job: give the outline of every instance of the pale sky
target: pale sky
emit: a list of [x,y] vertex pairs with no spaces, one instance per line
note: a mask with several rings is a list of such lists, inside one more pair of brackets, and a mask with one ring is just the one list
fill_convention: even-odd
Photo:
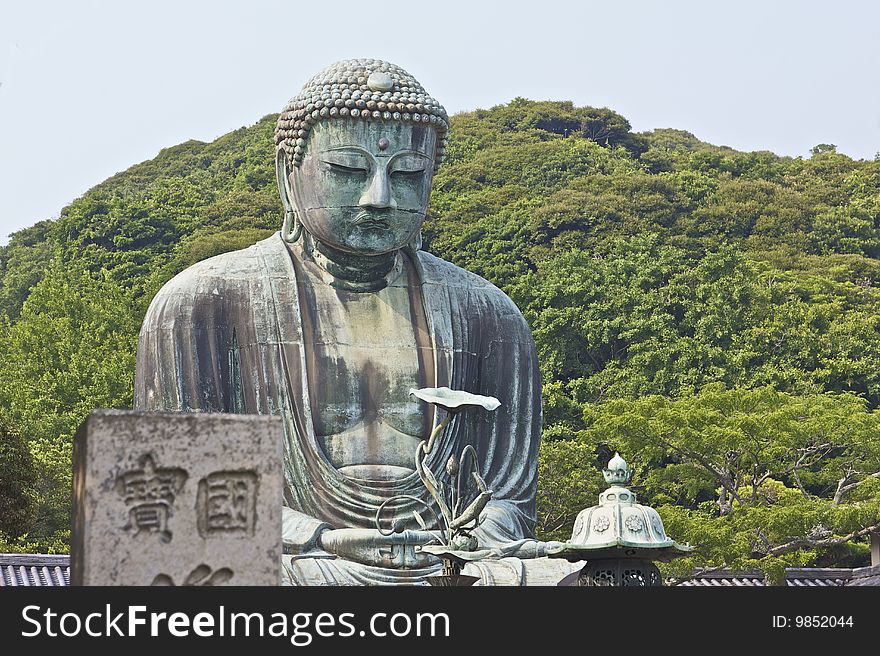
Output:
[[509,102],[512,98],[571,100],[580,105],[607,106],[624,115],[637,131],[668,127],[688,130],[702,140],[743,150],[770,150],[782,155],[807,156],[812,145],[830,142],[852,157],[872,159],[880,148],[880,5],[870,0],[800,1],[571,0],[508,1],[448,0],[442,2],[341,0],[88,1],[0,0],[0,245],[13,231],[59,214],[61,208],[109,176],[156,155],[160,149],[190,139],[208,141],[280,109],[313,73],[339,59],[357,57],[384,58],[408,70],[452,113]]

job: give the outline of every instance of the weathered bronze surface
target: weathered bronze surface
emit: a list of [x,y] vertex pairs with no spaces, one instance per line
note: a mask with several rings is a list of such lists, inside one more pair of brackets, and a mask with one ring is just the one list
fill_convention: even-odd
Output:
[[[192,266],[165,285],[152,302],[140,334],[134,406],[144,409],[274,414],[283,417],[286,481],[283,537],[287,577],[293,584],[425,583],[425,577],[441,570],[437,558],[416,548],[433,537],[412,518],[417,503],[397,503],[388,511],[404,530],[384,536],[374,526],[375,511],[389,498],[409,495],[429,500],[414,469],[415,448],[446,415],[409,396],[408,389],[445,386],[500,399],[502,407],[492,414],[481,409],[455,418],[428,458],[435,472],[470,443],[476,451],[483,479],[494,494],[475,533],[481,548],[499,548],[531,538],[535,517],[537,451],[540,432],[540,383],[534,344],[522,314],[502,291],[483,279],[419,249],[434,169],[441,162],[447,127],[445,111],[404,70],[377,60],[350,60],[336,64],[315,76],[281,114],[276,132],[278,185],[286,216],[281,232],[244,250],[218,256]],[[525,583],[527,568],[513,568],[493,582]]]

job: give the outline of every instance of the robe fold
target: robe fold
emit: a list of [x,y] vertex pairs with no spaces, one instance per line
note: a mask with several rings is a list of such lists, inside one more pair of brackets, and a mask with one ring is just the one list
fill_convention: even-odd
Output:
[[[403,494],[429,500],[417,474],[390,481],[364,481],[345,477],[333,467],[320,448],[313,431],[297,275],[299,256],[276,234],[248,248],[214,257],[189,267],[165,285],[151,303],[140,334],[135,385],[135,408],[147,410],[222,412],[281,415],[284,427],[285,547],[288,573],[293,583],[322,577],[329,583],[375,583],[418,582],[438,567],[407,570],[371,567],[330,558],[315,547],[317,534],[326,527],[373,528],[377,509],[386,499]],[[538,450],[541,424],[539,372],[534,344],[526,322],[512,301],[495,286],[475,275],[422,251],[408,253],[416,272],[433,348],[435,385],[499,398],[501,405],[494,413],[476,407],[456,416],[425,463],[442,477],[446,461],[470,443],[476,449],[481,475],[494,494],[486,510],[486,519],[475,533],[483,546],[492,546],[533,536]],[[419,504],[408,502],[394,505],[393,516],[410,517]],[[437,411],[434,422],[442,420],[444,411]]]

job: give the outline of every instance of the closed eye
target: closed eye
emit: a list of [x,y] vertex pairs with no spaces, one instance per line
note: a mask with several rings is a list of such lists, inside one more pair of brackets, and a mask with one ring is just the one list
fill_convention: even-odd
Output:
[[411,169],[397,169],[392,171],[391,174],[392,177],[396,177],[400,176],[407,177],[414,177],[420,175],[424,172],[424,168],[409,170]]
[[430,161],[424,154],[413,152],[404,152],[393,158],[390,167],[390,176],[395,177],[414,178],[424,173],[430,162]]
[[350,173],[366,173],[368,169],[363,167],[357,166],[351,166],[338,163],[334,162],[325,162],[331,170],[339,172]]
[[368,172],[371,166],[369,160],[362,153],[349,151],[331,151],[322,154],[321,159],[332,171],[349,174],[363,174]]

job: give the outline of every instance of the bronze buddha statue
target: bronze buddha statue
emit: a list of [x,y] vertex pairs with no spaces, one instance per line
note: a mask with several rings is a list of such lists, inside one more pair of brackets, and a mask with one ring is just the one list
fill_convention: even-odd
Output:
[[[436,559],[414,549],[432,538],[411,519],[414,506],[398,503],[393,512],[407,529],[387,537],[375,529],[375,515],[382,502],[402,494],[428,499],[414,468],[415,449],[444,415],[409,397],[410,388],[444,386],[499,398],[500,409],[458,415],[429,459],[440,464],[469,443],[476,449],[483,477],[494,493],[473,536],[486,548],[528,545],[516,554],[542,555],[541,544],[533,540],[538,446],[541,427],[539,374],[534,344],[522,314],[505,294],[484,279],[420,250],[420,232],[426,213],[434,170],[442,163],[448,128],[446,112],[406,71],[384,61],[344,60],[315,75],[281,113],[276,130],[276,173],[285,216],[282,231],[250,247],[201,261],[169,281],[151,302],[140,336],[135,389],[136,409],[278,414],[284,419],[284,572],[292,584],[418,584],[441,567]],[[485,582],[529,583],[526,568],[508,563],[513,575],[488,565],[480,570]]]

